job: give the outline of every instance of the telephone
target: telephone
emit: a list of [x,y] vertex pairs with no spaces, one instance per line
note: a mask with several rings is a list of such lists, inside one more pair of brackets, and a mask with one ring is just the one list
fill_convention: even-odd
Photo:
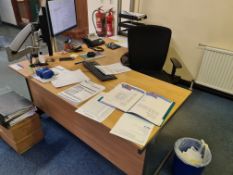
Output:
[[92,48],[100,45],[105,44],[105,41],[94,34],[89,34],[88,36],[83,38],[83,42],[90,48]]

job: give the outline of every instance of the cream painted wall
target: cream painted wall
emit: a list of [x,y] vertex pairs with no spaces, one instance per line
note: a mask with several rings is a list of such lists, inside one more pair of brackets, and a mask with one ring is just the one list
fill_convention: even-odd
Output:
[[[172,37],[172,41],[169,56],[175,56],[180,58],[184,65],[184,69],[180,72],[178,72],[184,79],[189,80],[195,78],[200,65],[203,52],[203,50],[198,47],[199,43],[207,44],[213,46],[233,50],[233,0],[171,0],[135,0],[137,1],[141,1],[139,9],[140,12],[147,14],[148,18],[147,23],[166,26],[171,28],[173,32]],[[166,63],[165,70],[171,69],[171,65]]]

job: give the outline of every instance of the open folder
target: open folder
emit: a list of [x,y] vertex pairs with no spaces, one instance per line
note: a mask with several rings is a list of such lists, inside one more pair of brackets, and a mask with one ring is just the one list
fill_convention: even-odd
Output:
[[117,108],[125,112],[130,113],[143,118],[156,125],[159,126],[162,124],[165,118],[174,105],[174,102],[170,100],[156,94],[152,92],[146,92],[143,90],[134,86],[130,85],[126,83],[121,83],[108,93],[101,99],[101,102]]

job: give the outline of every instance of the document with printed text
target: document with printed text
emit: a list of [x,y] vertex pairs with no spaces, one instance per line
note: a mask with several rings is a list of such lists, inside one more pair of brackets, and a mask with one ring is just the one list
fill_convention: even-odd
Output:
[[121,110],[143,118],[158,126],[160,126],[163,122],[165,118],[168,114],[174,105],[174,102],[170,100],[151,92],[146,92],[134,86],[130,85],[126,83],[121,83],[108,93],[101,100],[101,102],[117,108]]
[[98,101],[106,94],[104,93],[100,93],[88,101],[83,105],[76,110],[76,112],[81,114],[95,121],[100,122],[104,121],[114,110],[116,108],[111,107],[100,102]]
[[121,117],[117,122],[110,132],[110,133],[118,136],[125,139],[137,144],[144,146],[145,145],[152,130],[154,126],[153,124],[143,119],[127,113],[126,113],[121,116]]
[[126,83],[122,83],[118,85],[108,93],[107,93],[101,101],[102,102],[115,107],[125,112],[126,112],[141,98],[142,98],[145,93],[145,91],[136,87],[130,85]]
[[84,81],[79,84],[67,89],[66,90],[59,93],[58,96],[59,96],[65,100],[71,103],[72,104],[77,105],[77,104],[86,100],[100,92],[104,90],[106,88],[103,86],[90,81]]
[[71,71],[65,71],[57,75],[54,80],[51,81],[54,87],[58,88],[61,87],[77,83],[87,80],[89,80],[89,79],[82,71],[78,69],[79,70]]
[[126,72],[131,71],[131,69],[129,67],[125,66],[120,63],[115,63],[115,64],[100,66],[101,65],[96,66],[98,69],[106,75],[110,75],[123,73]]
[[115,35],[111,37],[108,37],[113,40],[115,40],[115,43],[123,47],[128,48],[128,41],[127,37],[122,36],[118,35]]
[[173,102],[169,101],[168,100],[157,95],[153,93],[147,93],[128,111],[128,112],[142,117],[158,126],[159,126],[163,123],[164,119],[172,106],[173,106]]

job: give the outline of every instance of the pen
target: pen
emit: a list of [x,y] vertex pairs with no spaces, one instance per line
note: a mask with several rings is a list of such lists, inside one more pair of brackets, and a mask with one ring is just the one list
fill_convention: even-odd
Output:
[[83,61],[79,61],[81,62],[76,62],[75,65],[83,63]]

